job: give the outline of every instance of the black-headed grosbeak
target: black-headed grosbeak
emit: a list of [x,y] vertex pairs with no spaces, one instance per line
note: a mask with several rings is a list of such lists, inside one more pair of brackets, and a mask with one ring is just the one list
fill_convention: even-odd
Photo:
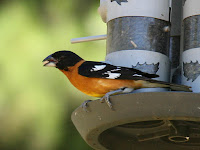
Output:
[[157,87],[166,88],[170,88],[173,90],[191,92],[190,87],[183,85],[174,84],[156,80],[150,78],[160,77],[158,75],[146,73],[136,69],[119,66],[115,66],[107,63],[101,62],[90,61],[86,61],[74,53],[70,51],[58,51],[48,56],[48,57],[43,60],[44,66],[53,67],[57,68],[66,75],[71,83],[78,89],[84,93],[90,96],[97,97],[102,97],[101,99],[102,103],[105,100],[111,109],[112,107],[111,103],[108,96],[123,93],[127,93],[131,92],[136,89],[145,88],[159,88]]

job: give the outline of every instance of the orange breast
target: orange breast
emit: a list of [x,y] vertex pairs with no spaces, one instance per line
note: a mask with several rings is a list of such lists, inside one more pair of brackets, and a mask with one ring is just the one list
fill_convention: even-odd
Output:
[[78,66],[79,66],[85,61],[81,61],[74,66],[69,68],[69,71],[60,70],[68,77],[68,78],[71,83],[78,89],[84,93],[91,96],[96,97],[101,97],[105,95],[108,92],[119,89],[120,88],[126,87],[139,88],[142,86],[142,81],[138,81],[136,82],[133,80],[124,80],[110,79],[92,78],[86,77],[78,74]]

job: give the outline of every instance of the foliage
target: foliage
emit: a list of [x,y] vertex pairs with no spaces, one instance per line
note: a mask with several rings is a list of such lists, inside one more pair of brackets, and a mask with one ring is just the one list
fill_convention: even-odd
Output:
[[14,0],[10,1],[0,0],[0,47],[1,51],[0,60],[0,117],[1,122],[0,129],[0,149],[5,150],[59,150],[69,150],[74,149],[79,150],[87,150],[91,149],[82,139],[72,123],[70,117],[73,110],[80,105],[83,101],[91,98],[81,93],[71,85],[65,76],[56,69],[43,67],[41,61],[50,54],[58,50],[66,49],[74,51],[85,59],[101,61],[105,58],[105,41],[92,42],[70,45],[70,38],[102,34],[106,33],[106,25],[102,22],[100,17],[97,12],[99,1],[87,0],[68,0]]

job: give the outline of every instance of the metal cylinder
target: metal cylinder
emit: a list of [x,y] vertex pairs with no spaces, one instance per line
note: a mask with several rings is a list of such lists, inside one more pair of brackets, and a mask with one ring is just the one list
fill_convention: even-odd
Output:
[[106,16],[104,12],[102,19],[107,22],[107,52],[106,61],[110,62],[111,64],[129,67],[133,67],[140,70],[145,72],[157,74],[160,76],[157,80],[169,81],[170,71],[170,62],[168,57],[169,53],[169,14],[169,0],[122,0],[111,0],[107,1],[101,0],[106,3],[100,3],[105,7],[101,9],[106,11]]
[[199,89],[200,81],[200,77],[199,79],[200,73],[200,9],[199,4],[200,6],[200,1],[198,0],[186,0],[183,9],[183,15],[184,35],[183,50],[182,57],[182,84],[184,84],[192,87],[193,92],[200,92],[200,87]]

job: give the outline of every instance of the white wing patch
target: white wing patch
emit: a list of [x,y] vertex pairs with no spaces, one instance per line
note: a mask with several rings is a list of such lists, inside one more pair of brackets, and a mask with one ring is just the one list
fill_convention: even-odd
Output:
[[122,69],[112,69],[114,70],[109,70],[112,72],[118,71]]
[[115,79],[121,76],[121,73],[111,73],[111,71],[107,71],[106,73],[103,73],[109,75],[109,76],[105,78],[109,79]]
[[136,74],[132,75],[134,76],[138,76],[142,77],[142,75]]
[[103,69],[107,66],[105,65],[96,65],[89,71],[98,71]]

